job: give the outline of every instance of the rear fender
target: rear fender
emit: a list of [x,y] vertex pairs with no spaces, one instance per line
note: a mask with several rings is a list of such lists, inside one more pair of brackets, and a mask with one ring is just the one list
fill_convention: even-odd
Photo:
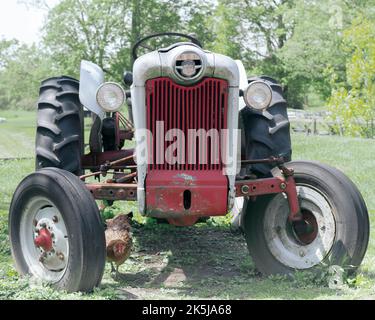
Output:
[[81,64],[80,73],[80,84],[79,97],[82,105],[102,119],[105,117],[105,112],[98,104],[96,98],[96,92],[100,85],[104,83],[104,72],[100,67],[93,63],[88,61],[82,60]]

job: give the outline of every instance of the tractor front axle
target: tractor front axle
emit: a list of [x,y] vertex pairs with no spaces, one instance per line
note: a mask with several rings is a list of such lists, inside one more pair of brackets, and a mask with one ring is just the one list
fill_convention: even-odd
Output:
[[245,197],[249,197],[255,201],[256,197],[259,196],[270,194],[284,193],[287,197],[290,212],[289,217],[289,221],[297,221],[301,220],[301,216],[297,192],[295,181],[292,175],[287,177],[276,177],[260,179],[252,180],[242,180],[236,181],[236,196],[239,197],[243,196]]
[[[240,180],[236,181],[236,197],[249,197],[255,200],[257,196],[272,194],[284,193],[287,197],[290,211],[289,218],[290,222],[301,220],[300,210],[296,186],[293,176],[286,177],[276,177],[252,180]],[[93,195],[95,199],[100,200],[123,201],[137,201],[137,185],[134,183],[89,183],[85,185]]]

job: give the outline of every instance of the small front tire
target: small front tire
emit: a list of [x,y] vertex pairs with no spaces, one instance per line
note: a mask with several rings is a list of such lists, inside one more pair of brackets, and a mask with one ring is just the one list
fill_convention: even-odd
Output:
[[354,271],[361,263],[367,248],[369,237],[369,219],[367,209],[361,195],[352,182],[342,173],[338,170],[319,163],[298,161],[287,165],[295,170],[294,176],[297,187],[303,221],[298,223],[288,223],[289,207],[284,194],[261,196],[254,202],[247,200],[244,207],[246,214],[244,218],[245,235],[249,251],[259,271],[266,275],[275,274],[290,274],[297,270],[313,270],[323,265],[340,265],[350,272]]
[[80,291],[87,292],[99,285],[103,275],[106,257],[104,227],[101,221],[99,211],[94,199],[81,180],[70,172],[55,168],[46,168],[30,175],[21,182],[14,194],[9,212],[9,229],[12,255],[15,262],[16,268],[21,275],[30,275],[38,279],[51,284],[55,287],[70,292]]

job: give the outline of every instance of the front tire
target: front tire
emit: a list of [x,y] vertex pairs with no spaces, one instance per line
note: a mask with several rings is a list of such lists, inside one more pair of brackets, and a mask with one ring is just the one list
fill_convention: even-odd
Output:
[[54,287],[71,292],[80,291],[87,292],[99,285],[103,275],[106,257],[104,229],[96,203],[92,196],[83,183],[73,174],[63,170],[54,168],[46,168],[30,175],[21,182],[14,194],[9,212],[9,229],[12,254],[16,268],[21,275],[29,275],[46,282],[51,283]]
[[358,190],[354,185],[343,173],[338,170],[319,163],[298,161],[287,165],[295,170],[294,176],[297,187],[301,210],[304,220],[298,223],[288,223],[289,210],[288,204],[283,194],[261,196],[254,202],[246,201],[244,208],[246,214],[244,218],[245,235],[249,251],[259,271],[266,275],[275,274],[290,274],[296,270],[313,270],[322,265],[341,265],[350,272],[354,271],[361,263],[367,248],[369,237],[369,219],[367,209],[362,197]]

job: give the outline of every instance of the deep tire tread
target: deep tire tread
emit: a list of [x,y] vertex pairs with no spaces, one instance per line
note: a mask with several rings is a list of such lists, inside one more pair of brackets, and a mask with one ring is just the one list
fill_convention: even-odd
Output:
[[[248,78],[249,83],[256,81],[263,81],[271,87],[273,92],[273,98],[270,106],[267,110],[263,112],[248,108],[242,109],[240,114],[243,124],[243,128],[245,135],[245,145],[242,147],[245,152],[245,159],[250,160],[268,158],[272,156],[283,156],[286,161],[290,161],[292,156],[290,133],[290,125],[287,112],[287,104],[283,94],[282,86],[273,79],[266,76]],[[251,171],[261,177],[268,176],[273,168],[273,164],[256,164],[247,167],[247,172]]]
[[79,99],[79,81],[66,76],[49,78],[43,81],[40,88],[40,96],[38,104],[38,114],[36,144],[36,169],[54,166],[70,171],[78,175],[81,173],[80,162],[83,152],[84,145],[83,136],[83,108]]

